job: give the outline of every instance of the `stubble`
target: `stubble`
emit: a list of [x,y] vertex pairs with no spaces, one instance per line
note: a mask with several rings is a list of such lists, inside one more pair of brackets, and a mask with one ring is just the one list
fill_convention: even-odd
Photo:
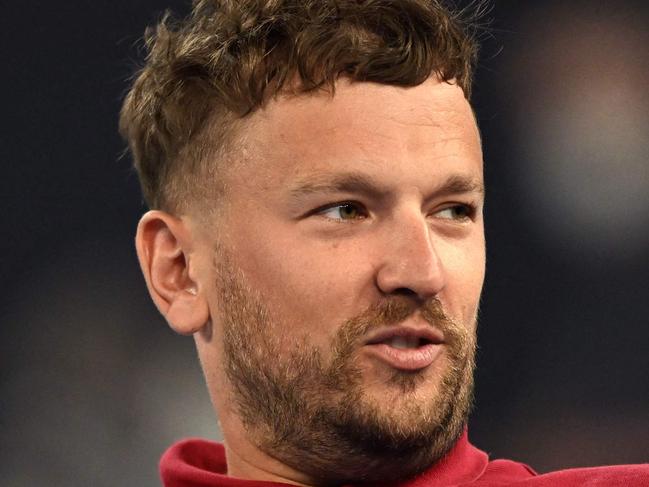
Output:
[[[321,350],[309,344],[306,337],[294,337],[290,351],[281,355],[283,344],[282,336],[290,327],[272,314],[260,294],[249,286],[242,272],[223,251],[219,254],[217,287],[222,315],[225,372],[233,390],[233,400],[250,440],[267,454],[318,481],[322,485],[337,485],[347,483],[376,483],[410,477],[423,471],[446,454],[462,434],[472,403],[475,339],[474,324],[461,325],[448,318],[437,298],[415,307],[412,302],[398,297],[377,303],[338,326],[328,360],[324,360]],[[425,321],[444,333],[446,365],[435,392],[424,398],[417,392],[426,378],[424,372],[394,371],[387,384],[404,399],[391,404],[373,399],[364,389],[357,357],[363,339],[372,329],[401,322],[413,314],[418,309]]]

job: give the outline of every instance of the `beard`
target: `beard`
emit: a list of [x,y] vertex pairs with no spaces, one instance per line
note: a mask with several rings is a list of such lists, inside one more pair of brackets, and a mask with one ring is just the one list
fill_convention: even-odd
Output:
[[[232,388],[232,401],[249,439],[266,454],[315,480],[318,485],[378,483],[410,477],[422,472],[444,456],[454,445],[464,430],[472,402],[475,347],[475,323],[465,327],[456,323],[445,314],[439,301],[433,298],[422,304],[398,295],[377,303],[338,326],[326,361],[320,348],[309,343],[307,336],[289,338],[292,327],[271,314],[269,307],[258,293],[249,286],[243,274],[224,253],[220,251],[221,262],[216,266],[218,298],[222,311],[224,369]],[[366,333],[383,326],[398,324],[418,310],[426,322],[444,333],[444,354],[436,360],[446,359],[436,386],[422,394],[421,387],[426,381],[425,369],[417,371],[394,370],[386,385],[389,390],[381,400],[371,397],[363,384],[363,371],[356,363]]]

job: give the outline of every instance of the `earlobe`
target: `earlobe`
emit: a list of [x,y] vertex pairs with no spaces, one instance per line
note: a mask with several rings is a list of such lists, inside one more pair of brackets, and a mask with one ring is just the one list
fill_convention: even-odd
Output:
[[147,212],[140,220],[136,236],[136,246],[138,258],[151,296],[158,309],[172,328],[178,333],[186,335],[192,334],[202,329],[208,321],[209,313],[207,302],[199,282],[191,277],[190,267],[193,250],[193,243],[191,234],[184,221],[167,213],[155,210]]

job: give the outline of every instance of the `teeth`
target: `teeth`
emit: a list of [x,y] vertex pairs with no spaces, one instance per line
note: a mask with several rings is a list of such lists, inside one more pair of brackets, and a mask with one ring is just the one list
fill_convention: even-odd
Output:
[[419,338],[417,337],[407,336],[409,337],[396,336],[387,342],[388,345],[394,348],[398,349],[402,349],[419,348]]

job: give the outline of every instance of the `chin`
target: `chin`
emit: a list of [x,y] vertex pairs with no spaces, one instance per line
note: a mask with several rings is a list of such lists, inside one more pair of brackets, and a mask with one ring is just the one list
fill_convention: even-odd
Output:
[[437,394],[448,366],[447,361],[444,356],[440,356],[434,363],[427,367],[415,370],[402,370],[376,363],[371,367],[365,370],[365,394],[384,401],[389,400],[399,400],[407,396],[411,401],[415,395],[423,400],[434,398]]

